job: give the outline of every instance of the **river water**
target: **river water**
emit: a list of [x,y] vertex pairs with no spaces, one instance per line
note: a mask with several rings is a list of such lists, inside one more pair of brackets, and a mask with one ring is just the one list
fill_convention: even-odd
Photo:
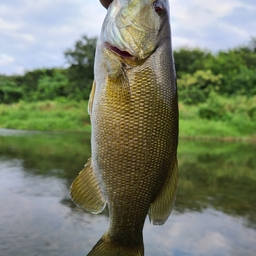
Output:
[[[90,155],[90,134],[31,132],[0,129],[0,256],[7,256],[58,256],[85,256],[107,229],[108,223],[108,215],[107,210],[97,216],[76,207],[69,198],[69,188],[72,182]],[[180,174],[179,189],[175,206],[173,211],[167,222],[162,226],[153,226],[146,220],[144,231],[144,243],[146,256],[216,255],[256,255],[256,145],[251,143],[242,143],[199,141],[191,141],[181,140],[179,146],[179,168]]]

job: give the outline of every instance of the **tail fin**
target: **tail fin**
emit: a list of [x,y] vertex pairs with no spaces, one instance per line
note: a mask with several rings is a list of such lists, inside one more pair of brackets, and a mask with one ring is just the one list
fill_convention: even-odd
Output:
[[108,238],[106,232],[89,253],[87,256],[143,256],[144,254],[144,248],[143,243],[139,246],[133,247],[129,246],[129,247],[122,246],[113,242]]

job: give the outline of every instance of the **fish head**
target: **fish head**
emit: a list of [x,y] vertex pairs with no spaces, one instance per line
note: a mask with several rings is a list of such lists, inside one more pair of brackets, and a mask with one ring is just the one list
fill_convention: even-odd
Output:
[[156,50],[162,39],[168,37],[170,40],[169,10],[169,0],[113,0],[108,7],[108,11],[105,19],[103,25],[100,39],[108,49],[123,58],[128,58],[142,60],[148,57]]

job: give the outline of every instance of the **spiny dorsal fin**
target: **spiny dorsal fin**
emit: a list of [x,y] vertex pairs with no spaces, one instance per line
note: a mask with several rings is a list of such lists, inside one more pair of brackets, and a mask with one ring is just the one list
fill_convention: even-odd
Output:
[[95,214],[102,212],[106,205],[106,202],[102,194],[99,186],[98,181],[93,171],[91,159],[89,159],[87,163],[72,184],[70,190],[70,195],[75,204],[80,207]]
[[169,216],[172,210],[176,197],[177,190],[178,184],[178,172],[177,159],[174,164],[173,168],[171,168],[168,174],[168,176],[162,188],[153,203],[151,203],[149,211],[149,216],[150,222],[151,220],[154,225],[163,225]]

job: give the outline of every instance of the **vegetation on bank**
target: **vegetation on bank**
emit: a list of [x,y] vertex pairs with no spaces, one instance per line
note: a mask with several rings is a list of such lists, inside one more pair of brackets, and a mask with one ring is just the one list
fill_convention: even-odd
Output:
[[[252,97],[248,99],[244,96],[237,96],[230,99],[211,93],[206,102],[196,105],[188,105],[181,102],[179,105],[180,113],[180,137],[187,137],[206,136],[223,138],[224,137],[232,137],[236,138],[243,137],[255,137],[256,103],[256,96]],[[8,104],[0,104],[0,119],[1,127],[6,128],[29,130],[60,131],[74,131],[85,132],[90,131],[90,118],[87,111],[87,105],[88,101],[83,100],[81,101],[67,100],[62,97],[54,101],[42,101],[29,103],[22,101],[18,103]]]
[[[214,54],[207,50],[184,47],[174,51],[175,62],[177,74],[180,108],[180,136],[187,136],[241,137],[256,136],[256,38],[252,38],[248,44]],[[36,130],[90,131],[89,118],[86,109],[93,78],[94,57],[97,38],[89,38],[84,36],[76,42],[74,47],[64,53],[69,65],[67,69],[56,68],[50,69],[39,69],[27,72],[23,75],[6,76],[0,74],[0,127],[9,128]]]
[[77,102],[73,100],[68,101],[64,99],[61,99],[53,101],[44,101],[34,102],[30,103],[22,101],[18,103],[14,103],[9,105],[5,104],[0,104],[0,125],[2,128],[6,128],[28,130],[55,131],[90,131],[90,118],[87,112],[87,101],[83,101]]
[[181,102],[179,105],[180,113],[180,135],[183,137],[192,136],[190,137],[199,136],[222,137],[251,137],[256,136],[256,96],[248,98],[244,96],[235,96],[231,98],[224,97],[212,92],[204,103],[202,103],[195,105],[188,105]]

